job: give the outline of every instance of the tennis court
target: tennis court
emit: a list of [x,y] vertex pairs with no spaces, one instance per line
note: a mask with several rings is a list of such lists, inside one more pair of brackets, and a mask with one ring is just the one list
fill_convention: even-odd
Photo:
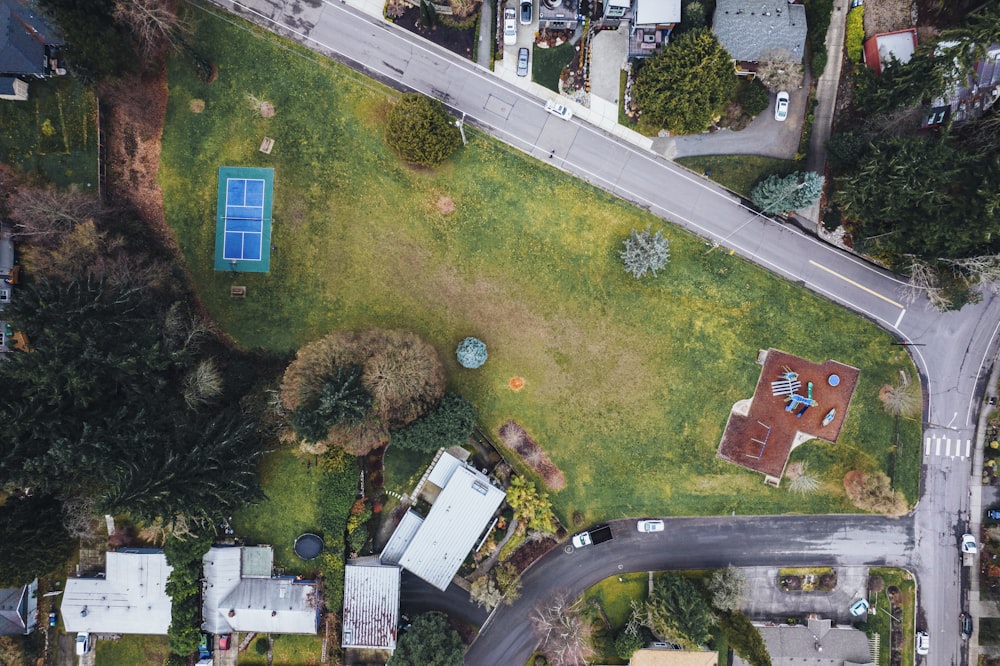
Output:
[[273,192],[273,168],[220,167],[216,224],[215,270],[244,272],[269,272]]

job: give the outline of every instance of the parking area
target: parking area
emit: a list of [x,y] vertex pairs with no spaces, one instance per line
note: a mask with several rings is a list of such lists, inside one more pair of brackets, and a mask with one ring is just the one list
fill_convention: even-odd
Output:
[[851,625],[856,619],[850,615],[850,607],[856,600],[867,596],[868,567],[836,567],[837,581],[836,588],[828,592],[821,591],[807,592],[785,592],[779,586],[779,568],[774,567],[743,568],[748,580],[748,599],[742,610],[752,619],[757,620],[768,618],[782,620],[787,617],[802,617],[812,612],[843,625]]

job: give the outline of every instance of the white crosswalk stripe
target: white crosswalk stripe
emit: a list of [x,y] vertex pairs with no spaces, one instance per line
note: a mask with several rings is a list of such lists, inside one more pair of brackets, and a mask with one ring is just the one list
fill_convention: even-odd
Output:
[[970,439],[955,439],[953,443],[952,437],[947,437],[935,435],[929,435],[925,436],[924,456],[929,457],[933,456],[938,457],[957,458],[963,460],[972,456],[972,443]]

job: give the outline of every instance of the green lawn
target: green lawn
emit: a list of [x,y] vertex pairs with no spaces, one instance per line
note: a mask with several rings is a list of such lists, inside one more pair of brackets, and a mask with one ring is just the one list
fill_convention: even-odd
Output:
[[260,465],[261,483],[268,497],[265,501],[249,506],[233,516],[232,525],[237,535],[247,535],[261,543],[273,545],[275,566],[290,574],[308,574],[314,569],[297,557],[292,550],[295,538],[305,532],[315,532],[319,530],[318,511],[318,488],[321,475],[319,469],[286,448],[269,454]]
[[[891,586],[896,586],[901,590],[903,597],[903,611],[901,623],[903,633],[902,646],[902,664],[914,664],[914,652],[915,638],[913,634],[915,605],[915,584],[912,576],[905,570],[890,568],[872,568],[869,572],[869,576],[879,576],[884,580],[886,590]],[[873,603],[877,608],[876,614],[867,616],[869,632],[881,634],[879,664],[890,664],[890,618],[888,612],[889,604],[885,591],[879,593]]]
[[123,636],[117,641],[108,641],[102,640],[96,641],[96,664],[144,664],[152,666],[164,663],[170,653],[166,636],[129,634]]
[[559,80],[563,70],[577,54],[573,45],[569,41],[553,48],[540,48],[536,45],[532,50],[532,81],[559,93]]
[[[284,42],[198,14],[192,39],[220,68],[217,82],[204,85],[185,62],[172,62],[160,176],[168,222],[174,230],[200,298],[225,331],[240,344],[285,353],[332,330],[376,326],[414,329],[437,348],[448,372],[449,386],[475,404],[483,428],[493,434],[509,419],[521,423],[564,472],[569,484],[552,498],[562,521],[579,509],[588,521],[626,516],[853,511],[843,496],[842,471],[886,468],[893,423],[876,399],[880,386],[893,382],[902,368],[917,376],[905,353],[883,331],[800,288],[720,251],[706,254],[703,241],[668,225],[672,260],[660,277],[634,280],[623,271],[618,252],[630,229],[664,225],[654,217],[466,129],[470,144],[439,170],[411,169],[401,165],[381,139],[382,120],[395,93]],[[830,357],[861,368],[861,378],[839,444],[802,446],[812,470],[825,473],[820,491],[804,497],[765,486],[762,477],[716,459],[716,451],[731,404],[752,394],[759,372],[757,351],[772,346],[819,361]],[[217,171],[220,165],[275,167],[275,220],[270,274],[232,274],[212,270]],[[472,334],[489,346],[489,361],[478,371],[462,370],[455,361],[455,344]],[[280,550],[300,529],[312,526],[312,509],[292,504],[270,540]],[[265,485],[278,502],[272,478],[288,488],[306,473],[295,464],[265,469]],[[915,501],[920,457],[912,454],[897,477],[899,488]],[[274,103],[276,116],[264,120],[250,108],[248,93]],[[919,446],[919,424],[903,423],[902,439],[912,452]],[[257,151],[265,134],[277,142],[270,157]],[[513,375],[526,378],[526,388],[515,393],[506,386]],[[246,299],[230,298],[233,284],[247,286]],[[204,113],[190,111],[192,99],[205,100]],[[456,209],[448,215],[438,209],[447,198]],[[393,469],[386,477],[403,480],[407,472]]]
[[700,174],[705,174],[714,181],[741,195],[749,197],[751,191],[758,182],[771,175],[786,175],[796,170],[796,161],[753,155],[716,155],[678,158],[676,162]]
[[[273,664],[285,666],[314,666],[319,664],[322,653],[322,633],[315,636],[307,635],[272,635],[273,641]],[[249,648],[238,656],[238,665],[250,665],[267,664],[266,655],[258,655],[252,643]]]
[[71,76],[31,82],[28,101],[6,101],[0,104],[0,161],[24,171],[38,175],[60,187],[65,187],[73,184],[84,190],[97,189],[97,101],[93,92],[77,83]]

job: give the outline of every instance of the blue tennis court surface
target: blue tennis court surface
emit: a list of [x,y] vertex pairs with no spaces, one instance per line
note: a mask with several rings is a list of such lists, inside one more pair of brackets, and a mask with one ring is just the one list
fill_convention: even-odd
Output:
[[255,168],[221,167],[219,171],[219,182],[216,237],[215,269],[243,272],[269,272],[269,258],[271,227],[271,214],[273,195],[273,169]]

